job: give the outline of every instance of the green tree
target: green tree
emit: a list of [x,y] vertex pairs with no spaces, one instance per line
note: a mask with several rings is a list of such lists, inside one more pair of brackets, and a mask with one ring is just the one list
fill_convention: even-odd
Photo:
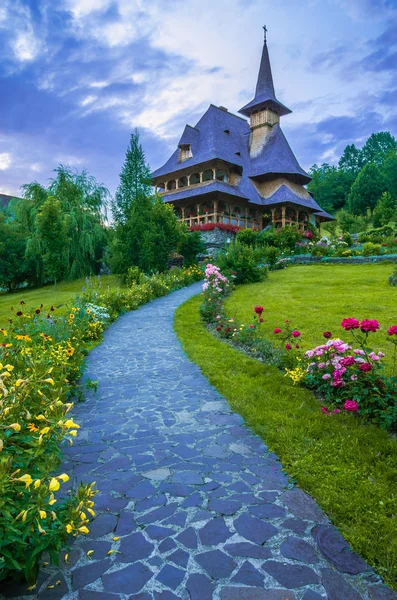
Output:
[[32,266],[32,283],[41,284],[45,282],[44,265],[41,254],[41,247],[37,227],[37,217],[48,198],[53,197],[58,201],[68,227],[67,235],[68,245],[65,249],[69,261],[63,277],[70,279],[74,279],[99,272],[100,267],[107,241],[107,235],[105,225],[105,217],[109,194],[107,188],[96,181],[94,177],[88,175],[86,171],[78,172],[61,165],[55,171],[56,175],[50,182],[49,186],[45,187],[36,182],[29,183],[23,186],[24,197],[28,200],[18,207],[17,218],[21,225],[27,239],[26,258]]
[[382,171],[384,178],[387,191],[388,191],[395,200],[397,200],[397,153],[390,153],[386,158],[384,162],[382,167]]
[[388,132],[378,132],[371,135],[366,142],[361,151],[362,164],[365,165],[369,163],[374,163],[379,167],[381,167],[385,159],[388,155],[397,151],[397,140]]
[[337,228],[343,233],[359,233],[364,231],[368,228],[369,220],[367,216],[360,216],[354,215],[345,209],[341,209],[336,215],[337,219]]
[[185,266],[191,266],[197,262],[197,255],[206,253],[206,247],[204,242],[200,231],[189,232],[184,224],[182,236],[178,248],[178,250],[183,257]]
[[0,211],[0,287],[7,287],[10,292],[19,284],[26,280],[27,270],[25,259],[26,242],[24,236],[19,229],[17,222],[13,221],[7,222],[5,214]]
[[310,170],[310,174],[313,180],[308,184],[308,189],[313,195],[315,199],[324,210],[332,212],[338,210],[346,205],[351,186],[355,179],[354,171],[339,169],[324,162],[319,168],[316,164]]
[[392,197],[390,193],[386,191],[381,196],[375,208],[373,215],[373,227],[381,227],[387,225],[391,222],[397,221],[397,201]]
[[352,187],[349,196],[349,208],[352,213],[356,215],[365,215],[368,210],[372,213],[381,195],[385,189],[385,183],[383,175],[375,163],[367,163],[362,169]]
[[170,255],[180,244],[183,236],[183,229],[175,214],[174,208],[171,204],[162,202],[160,197],[156,196],[153,206],[152,214],[154,229],[155,258],[154,263],[154,268],[161,271],[165,270],[168,266]]
[[126,223],[130,216],[133,204],[137,202],[142,198],[148,197],[152,195],[151,172],[146,160],[144,151],[140,143],[138,130],[136,130],[130,137],[130,142],[126,152],[125,160],[120,175],[120,182],[116,192],[115,199],[112,205],[112,212],[115,223]]
[[69,228],[68,220],[71,218],[65,215],[62,210],[61,202],[53,197],[49,197],[44,203],[36,218],[37,228],[37,236],[42,252],[45,276],[56,284],[63,278],[68,267],[68,255],[67,250],[69,241],[67,237],[67,232]]
[[339,169],[340,169],[351,174],[355,177],[363,166],[361,150],[356,147],[354,143],[350,145],[346,146],[338,164]]

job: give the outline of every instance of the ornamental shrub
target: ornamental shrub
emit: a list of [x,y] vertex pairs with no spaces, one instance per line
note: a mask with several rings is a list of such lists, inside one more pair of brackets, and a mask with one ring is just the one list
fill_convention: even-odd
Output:
[[225,273],[232,272],[235,276],[235,283],[239,284],[248,283],[252,283],[262,281],[267,277],[267,268],[258,264],[262,253],[237,241],[231,244],[226,251],[218,253],[216,260],[218,266],[221,271]]
[[330,253],[330,249],[328,245],[326,244],[320,243],[313,246],[312,245],[311,252],[311,256],[316,257],[321,257],[328,256]]
[[363,256],[368,256],[366,257],[372,256],[376,256],[380,254],[381,249],[381,245],[370,242],[363,244]]
[[254,248],[256,247],[258,236],[259,238],[259,234],[257,231],[250,229],[252,228],[247,228],[239,231],[236,238],[237,241],[244,245],[250,246]]
[[144,274],[143,273],[137,266],[132,266],[130,267],[129,267],[126,274],[124,278],[124,282],[128,287],[135,283],[136,284],[137,284],[141,283]]

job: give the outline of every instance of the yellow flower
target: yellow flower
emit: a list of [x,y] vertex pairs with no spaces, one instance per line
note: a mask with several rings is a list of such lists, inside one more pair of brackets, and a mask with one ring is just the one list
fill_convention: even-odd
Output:
[[113,541],[117,541],[121,538],[119,536],[115,536],[111,539],[113,539]]
[[39,532],[42,534],[46,534],[46,532],[41,526],[39,522],[37,522]]
[[86,554],[89,559],[94,552],[94,550],[88,550]]
[[39,510],[39,514],[41,519],[44,519],[48,516],[47,515],[46,511],[42,510]]
[[90,514],[90,515],[94,517],[95,516],[95,512],[90,508],[87,508],[87,510]]
[[40,432],[40,434],[45,434],[49,432],[50,431],[50,427],[44,427]]
[[35,419],[40,421],[41,420],[47,420],[45,416],[41,414],[37,416],[36,415]]
[[83,534],[87,534],[89,533],[89,529],[85,526],[83,526],[78,528],[78,531]]
[[49,485],[49,488],[48,488],[51,492],[56,491],[60,489],[60,483],[56,480],[58,479],[52,478]]
[[69,419],[64,422],[64,426],[69,429],[71,428],[75,428],[77,429],[81,427],[72,420],[73,419]]
[[39,428],[32,423],[31,422],[28,426],[28,428],[30,432],[34,432],[39,430]]
[[41,480],[39,479],[35,480],[35,481],[33,485],[34,489],[35,489],[39,488],[41,484]]
[[18,379],[15,384],[17,386],[15,387],[20,387],[23,382],[24,384],[24,380],[22,379]]
[[0,439],[0,453],[3,449],[3,445],[4,446],[3,440]]
[[75,430],[71,430],[70,432],[69,430],[69,435],[73,436],[74,438],[77,434],[77,431]]
[[49,383],[52,385],[55,385],[55,383],[53,379],[52,378],[48,378],[44,380],[44,382]]
[[14,423],[7,426],[8,427],[14,429],[14,431],[19,432],[21,429],[21,425],[18,423]]
[[33,480],[31,476],[32,475],[26,474],[16,479],[19,481],[21,481],[25,483],[26,488],[30,488],[28,487],[32,484]]
[[0,333],[1,333],[5,336],[7,336],[8,335],[6,330],[4,328],[0,328]]
[[9,364],[8,364],[4,367],[7,371],[12,372],[14,370],[14,366]]
[[66,526],[66,530],[69,535],[73,530],[73,526],[71,524],[67,524]]
[[67,482],[69,480],[69,476],[65,473],[62,474],[56,477],[59,479],[63,481],[63,482]]
[[69,319],[72,320],[76,317],[75,316],[72,312],[69,316]]

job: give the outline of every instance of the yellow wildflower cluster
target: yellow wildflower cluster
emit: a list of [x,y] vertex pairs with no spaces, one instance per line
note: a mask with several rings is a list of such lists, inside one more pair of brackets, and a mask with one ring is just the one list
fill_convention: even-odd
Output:
[[303,379],[306,374],[306,370],[303,368],[299,366],[298,366],[293,369],[285,369],[285,376],[291,378],[294,384],[294,385],[298,383]]

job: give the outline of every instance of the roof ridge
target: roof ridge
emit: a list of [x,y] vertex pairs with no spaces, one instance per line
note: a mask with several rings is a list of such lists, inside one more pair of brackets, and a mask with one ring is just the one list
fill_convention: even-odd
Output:
[[211,103],[210,102],[210,107],[212,107],[218,110],[222,111],[222,113],[235,117],[245,122],[246,123],[248,123],[247,119],[229,111],[228,109],[226,110],[223,109],[225,108],[220,108],[220,106],[216,106],[215,104]]

